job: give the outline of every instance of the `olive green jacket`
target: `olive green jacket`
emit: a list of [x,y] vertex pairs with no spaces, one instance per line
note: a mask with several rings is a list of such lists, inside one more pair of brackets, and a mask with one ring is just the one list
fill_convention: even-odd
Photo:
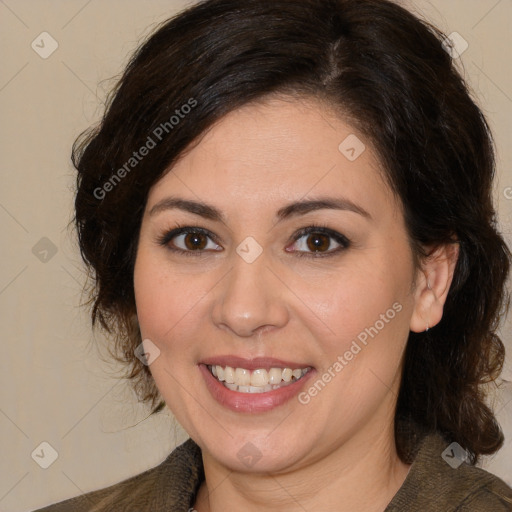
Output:
[[[439,435],[431,434],[423,439],[406,479],[384,512],[501,512],[512,511],[512,489],[499,478],[479,468],[463,463],[455,468],[457,463],[451,451],[445,452],[449,444]],[[89,493],[40,509],[37,512],[191,512],[194,503],[196,492],[204,479],[204,475],[200,448],[190,438],[177,448],[158,466],[109,487]]]

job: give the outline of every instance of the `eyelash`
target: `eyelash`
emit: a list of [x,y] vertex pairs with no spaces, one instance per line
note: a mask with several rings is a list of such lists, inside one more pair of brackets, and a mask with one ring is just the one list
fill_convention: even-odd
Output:
[[[315,224],[311,225],[301,229],[294,234],[292,238],[292,243],[296,242],[306,235],[315,234],[325,235],[331,238],[341,246],[334,249],[322,252],[293,251],[298,257],[317,258],[329,257],[347,249],[351,246],[351,241],[343,235],[323,225]],[[197,257],[203,255],[205,250],[185,250],[168,245],[172,239],[182,234],[201,234],[207,236],[216,244],[220,245],[218,238],[208,230],[197,226],[183,226],[176,223],[176,227],[166,232],[161,236],[157,238],[158,244],[165,247],[170,251],[187,256]]]
[[295,251],[296,256],[310,258],[320,258],[333,256],[347,249],[351,246],[351,241],[345,236],[331,229],[324,225],[316,224],[313,224],[301,229],[294,234],[292,238],[294,243],[304,236],[312,234],[318,234],[325,235],[331,238],[340,245],[339,247],[323,252],[317,252]]

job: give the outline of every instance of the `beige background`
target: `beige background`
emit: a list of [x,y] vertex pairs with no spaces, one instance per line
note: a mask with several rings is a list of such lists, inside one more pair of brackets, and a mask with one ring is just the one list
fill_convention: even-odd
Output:
[[[71,215],[74,173],[69,161],[71,143],[79,133],[100,117],[104,96],[114,82],[106,80],[120,73],[130,53],[157,22],[164,20],[186,4],[177,0],[66,0],[0,0],[0,29],[2,64],[0,68],[1,163],[0,214],[1,238],[0,309],[3,337],[0,364],[0,512],[22,512],[114,483],[156,465],[186,436],[167,411],[149,420],[124,381],[115,378],[115,367],[102,362],[93,340],[86,311],[79,308],[83,272],[72,230],[66,228]],[[456,30],[470,45],[461,58],[467,76],[495,132],[499,158],[499,179],[495,185],[502,229],[512,242],[512,156],[512,84],[510,62],[512,7],[511,0],[416,0],[407,3],[414,11],[429,18],[448,34]],[[512,484],[512,431],[512,385],[506,383],[498,395],[496,407],[507,437],[506,446],[497,456],[485,461],[484,466]],[[45,30],[58,42],[58,49],[46,59],[41,58],[30,45]],[[59,456],[46,470],[35,463],[42,442],[48,442]],[[510,350],[503,378],[512,382],[510,321],[501,328]],[[51,449],[43,446],[47,458]]]

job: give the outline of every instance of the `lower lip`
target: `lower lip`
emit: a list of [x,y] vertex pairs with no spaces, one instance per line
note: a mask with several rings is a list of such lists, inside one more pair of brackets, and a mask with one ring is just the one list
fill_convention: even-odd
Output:
[[225,407],[236,412],[243,412],[256,413],[268,411],[285,403],[298,394],[315,371],[313,369],[308,372],[301,378],[293,383],[268,392],[258,393],[244,393],[231,390],[227,388],[212,375],[206,365],[200,363],[199,367],[204,377],[208,389],[215,400]]

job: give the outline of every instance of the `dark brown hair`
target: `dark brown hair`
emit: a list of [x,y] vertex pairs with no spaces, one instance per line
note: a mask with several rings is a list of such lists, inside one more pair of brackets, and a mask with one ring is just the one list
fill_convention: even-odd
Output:
[[[497,379],[504,361],[504,346],[495,333],[508,300],[505,287],[511,254],[497,231],[491,193],[495,169],[493,144],[487,123],[442,43],[444,34],[388,0],[206,0],[193,6],[163,24],[136,52],[111,96],[101,123],[74,143],[73,162],[78,171],[75,218],[82,255],[91,272],[92,324],[99,323],[113,337],[112,354],[123,362],[139,398],[157,411],[164,407],[148,368],[133,355],[141,340],[135,309],[133,274],[140,225],[149,190],[204,132],[230,111],[271,94],[312,97],[326,103],[361,131],[377,151],[392,189],[401,200],[413,252],[419,261],[427,256],[420,247],[458,242],[461,250],[441,322],[426,333],[410,333],[396,413],[395,436],[399,455],[406,461],[412,441],[420,432],[437,431],[469,450],[473,464],[480,454],[494,453],[503,443],[503,434],[484,398],[483,384]],[[403,418],[416,425],[411,432],[398,427]],[[139,154],[143,145],[151,150]]]

